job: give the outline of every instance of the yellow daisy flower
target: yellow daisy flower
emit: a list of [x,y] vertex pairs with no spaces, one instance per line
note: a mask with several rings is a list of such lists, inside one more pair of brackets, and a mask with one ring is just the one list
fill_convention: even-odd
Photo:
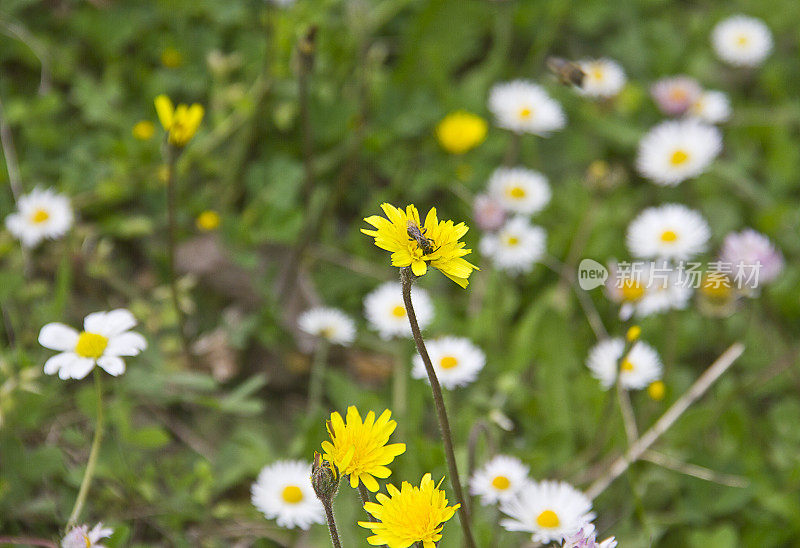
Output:
[[204,110],[202,106],[198,104],[193,104],[189,106],[185,104],[180,104],[174,107],[172,101],[164,94],[157,96],[154,102],[159,119],[163,127],[168,133],[168,139],[169,143],[178,147],[184,147],[195,134],[201,122],[204,115]]
[[486,138],[488,127],[486,120],[479,116],[465,111],[458,111],[447,115],[436,127],[436,136],[443,149],[452,154],[463,154],[481,144]]
[[395,457],[405,452],[406,448],[405,443],[387,444],[389,438],[397,425],[396,421],[390,420],[391,412],[387,409],[376,420],[375,413],[370,411],[363,422],[359,413],[354,405],[347,408],[346,423],[338,412],[332,413],[330,421],[327,421],[327,429],[331,439],[322,443],[322,448],[326,460],[334,464],[342,475],[349,475],[351,487],[357,488],[360,480],[371,492],[377,491],[379,487],[375,477],[385,479],[391,475],[391,470],[386,466],[392,462]]
[[206,210],[201,212],[196,219],[196,226],[203,231],[212,231],[218,228],[222,222],[220,216],[215,210]]
[[433,483],[430,472],[423,476],[419,487],[413,486],[407,482],[403,482],[400,491],[393,484],[386,485],[389,496],[379,493],[376,497],[379,503],[367,502],[363,508],[380,522],[357,522],[361,526],[372,530],[373,535],[367,539],[370,545],[386,545],[390,548],[407,548],[420,541],[424,548],[435,548],[436,544],[442,537],[443,523],[453,517],[460,504],[447,506],[448,501],[443,490]]
[[426,217],[424,224],[420,222],[420,217],[415,205],[408,205],[404,211],[385,202],[381,206],[387,218],[375,215],[363,219],[377,230],[361,229],[363,233],[373,237],[376,246],[391,252],[391,264],[396,267],[410,267],[415,276],[421,276],[425,274],[429,265],[434,267],[463,288],[466,288],[470,274],[479,268],[462,258],[470,253],[472,249],[464,249],[465,243],[458,240],[470,230],[463,222],[455,225],[452,220],[438,221],[435,208],[431,208]]

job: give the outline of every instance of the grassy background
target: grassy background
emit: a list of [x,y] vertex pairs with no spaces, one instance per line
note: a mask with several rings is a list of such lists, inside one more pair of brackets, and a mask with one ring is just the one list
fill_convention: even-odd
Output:
[[[800,545],[800,452],[797,345],[800,296],[798,183],[800,107],[797,102],[800,4],[793,0],[680,2],[656,1],[302,0],[286,11],[256,0],[88,1],[3,0],[0,12],[0,97],[16,143],[25,187],[52,186],[71,196],[79,221],[66,239],[43,245],[26,259],[7,231],[0,232],[0,300],[6,327],[0,335],[0,532],[54,537],[66,520],[80,481],[93,429],[94,392],[91,384],[38,376],[48,353],[35,342],[39,328],[50,320],[76,324],[89,312],[125,305],[135,313],[151,346],[120,379],[106,380],[109,426],[85,516],[118,528],[111,546],[231,546],[240,538],[262,547],[282,546],[287,536],[262,518],[249,503],[249,487],[261,466],[283,457],[309,457],[325,435],[322,421],[302,430],[309,347],[293,326],[297,311],[322,301],[359,317],[360,335],[354,349],[334,351],[325,392],[331,409],[382,409],[391,405],[391,361],[410,363],[411,341],[387,345],[365,329],[360,300],[381,281],[397,276],[386,256],[357,231],[381,201],[437,207],[443,217],[471,221],[471,201],[509,148],[510,134],[492,127],[484,145],[462,157],[447,156],[434,141],[433,127],[448,111],[464,108],[486,116],[487,89],[496,81],[522,77],[543,82],[568,112],[568,127],[547,139],[523,137],[519,163],[548,174],[554,200],[535,221],[548,230],[548,253],[563,260],[581,224],[590,228],[582,257],[625,259],[624,228],[643,207],[674,200],[700,210],[711,223],[714,248],[728,231],[750,226],[769,235],[787,255],[787,270],[765,293],[725,320],[705,317],[696,308],[643,321],[643,337],[667,357],[667,398],[659,403],[635,393],[634,403],[641,428],[652,423],[724,348],[739,339],[748,346],[744,357],[656,446],[664,453],[749,480],[748,488],[727,488],[640,462],[595,501],[599,528],[617,536],[623,547],[772,547]],[[470,426],[500,411],[514,421],[514,432],[490,426],[498,447],[527,461],[535,478],[563,478],[585,487],[586,473],[625,446],[621,421],[582,363],[595,338],[569,288],[542,265],[527,276],[511,279],[475,256],[482,268],[466,292],[436,273],[419,281],[435,298],[436,319],[428,333],[468,335],[488,353],[488,365],[474,385],[448,395],[460,460],[464,463]],[[725,151],[709,172],[674,189],[655,188],[630,171],[637,141],[661,117],[646,94],[652,79],[683,72],[730,94],[735,115],[724,127]],[[192,371],[182,367],[166,285],[165,188],[159,176],[159,138],[137,141],[130,130],[139,119],[156,120],[151,100],[161,92],[208,108],[204,125],[182,159],[180,177],[182,270],[192,274],[182,286],[193,338],[215,333],[216,360],[204,356]],[[409,412],[395,438],[410,448],[393,466],[395,480],[417,481],[425,470],[441,477],[446,469],[426,384],[410,379]],[[608,55],[624,65],[631,82],[613,107],[588,102],[546,77],[543,60],[549,53],[573,58]],[[708,35],[715,22],[738,11],[763,18],[775,34],[775,52],[755,71],[730,70],[714,58]],[[316,63],[309,81],[314,184],[304,184],[303,142],[293,50],[311,25],[318,26]],[[336,506],[345,547],[365,545],[355,493],[343,488]],[[276,283],[292,249],[308,232],[313,235],[299,273],[302,285],[276,297]],[[525,536],[497,531],[495,511],[482,507],[475,517],[480,546],[518,546]],[[621,184],[607,191],[591,190],[584,181],[587,165],[599,158],[624,169]],[[214,235],[199,234],[193,219],[206,208],[220,211],[223,225]],[[611,334],[622,332],[614,306],[597,291],[592,296]],[[460,546],[456,520],[447,524],[442,548]],[[39,94],[41,66],[30,45],[44,52],[49,86]],[[229,56],[225,70],[211,68],[206,56],[215,49]],[[320,525],[302,542],[325,547],[327,532]],[[6,185],[0,193],[0,213],[14,210]],[[179,53],[178,67],[162,64],[164,50]],[[475,248],[479,235],[476,228],[465,238]],[[31,35],[16,40],[20,25]]]

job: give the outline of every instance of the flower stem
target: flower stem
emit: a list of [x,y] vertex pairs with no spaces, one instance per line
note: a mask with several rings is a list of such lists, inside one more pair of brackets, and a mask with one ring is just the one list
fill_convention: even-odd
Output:
[[358,491],[361,499],[364,504],[370,502],[370,497],[368,492],[365,486],[362,481],[361,483],[359,480]]
[[398,438],[405,438],[407,418],[408,383],[407,378],[408,373],[406,368],[407,356],[405,349],[405,339],[398,347],[395,353],[395,359],[393,365],[392,392],[392,408],[397,417],[398,427]]
[[314,354],[310,375],[307,408],[307,414],[311,419],[315,416],[319,409],[323,395],[324,381],[326,367],[329,348],[329,342],[324,338],[320,338]]
[[68,530],[76,524],[86,499],[92,481],[103,434],[104,420],[102,396],[102,388],[101,373],[99,369],[95,367],[94,372],[94,377],[97,407],[97,417],[94,436],[86,468],[75,503],[67,523],[66,529]]
[[414,278],[410,267],[403,267],[401,271],[402,293],[407,314],[418,352],[424,364],[430,384],[442,437],[451,483],[455,496],[460,506],[458,511],[464,537],[464,543],[467,548],[475,548],[475,543],[471,531],[469,514],[463,494],[455,458],[450,427],[441,388],[423,339],[413,307],[411,296],[411,288]]
[[332,543],[335,548],[341,548],[341,544],[335,522],[335,518],[332,506],[332,501],[322,501],[326,513],[328,525]]

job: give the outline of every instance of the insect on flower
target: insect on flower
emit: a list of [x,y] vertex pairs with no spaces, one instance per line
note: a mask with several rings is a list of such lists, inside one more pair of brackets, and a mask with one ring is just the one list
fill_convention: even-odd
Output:
[[548,57],[546,61],[548,69],[556,75],[561,83],[567,85],[572,85],[582,88],[586,74],[579,64],[559,57]]
[[427,232],[426,228],[421,229],[417,224],[410,220],[407,220],[407,233],[409,237],[409,241],[416,241],[418,245],[425,255],[431,254],[436,251],[435,244],[433,240],[424,236]]

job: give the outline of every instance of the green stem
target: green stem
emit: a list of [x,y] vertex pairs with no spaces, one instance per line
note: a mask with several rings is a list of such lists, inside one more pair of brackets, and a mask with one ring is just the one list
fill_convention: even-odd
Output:
[[97,417],[94,436],[86,468],[73,509],[68,520],[66,529],[68,530],[77,523],[88,493],[94,473],[103,434],[104,420],[102,396],[102,388],[101,373],[99,368],[95,367],[94,372],[94,376],[97,406]]
[[469,548],[476,547],[471,531],[469,514],[464,497],[456,463],[451,431],[441,388],[423,339],[413,307],[411,296],[411,289],[414,277],[409,267],[403,267],[401,271],[402,292],[406,310],[418,352],[424,364],[430,384],[442,437],[450,478],[450,482],[453,488],[456,500],[460,505],[458,512],[463,533],[465,546]]
[[327,502],[323,501],[323,505],[326,513],[327,521],[332,543],[335,548],[341,548],[341,544],[335,522],[335,518],[332,506],[332,502],[330,501]]
[[397,418],[398,428],[398,438],[405,438],[405,429],[407,421],[408,383],[408,373],[406,365],[406,353],[404,350],[404,341],[398,345],[398,350],[395,354],[395,360],[393,369],[392,390],[392,408]]
[[327,339],[321,338],[316,348],[310,374],[308,402],[307,405],[307,414],[310,418],[316,416],[321,405],[324,389],[324,381],[328,355],[329,351],[329,343]]

